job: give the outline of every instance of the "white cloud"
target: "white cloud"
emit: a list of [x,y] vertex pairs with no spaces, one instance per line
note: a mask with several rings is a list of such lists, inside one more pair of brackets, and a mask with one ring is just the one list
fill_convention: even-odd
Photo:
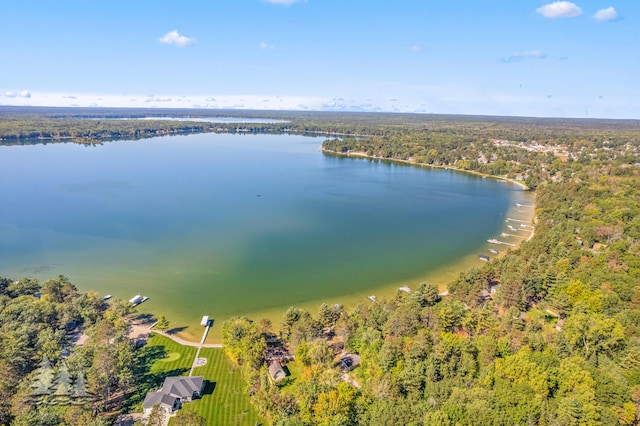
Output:
[[[407,85],[392,83],[390,93],[380,92],[378,97],[371,98],[368,91],[365,99],[350,95],[344,97],[286,96],[262,94],[214,95],[217,102],[213,103],[204,100],[213,97],[211,93],[204,95],[190,95],[181,102],[176,101],[183,95],[174,93],[156,94],[153,98],[173,100],[143,104],[149,108],[183,108],[190,106],[199,108],[220,109],[243,108],[261,110],[353,110],[410,112],[415,111],[448,114],[506,115],[584,117],[584,105],[589,105],[589,115],[604,118],[637,118],[640,114],[637,103],[630,101],[618,101],[610,96],[598,100],[591,94],[582,101],[561,96],[546,97],[544,93],[527,93],[521,89],[505,92],[478,90],[471,87],[433,85]],[[0,92],[3,105],[26,106],[87,107],[93,105],[105,107],[140,107],[147,98],[144,94],[106,94],[75,93],[76,100],[64,97],[70,92],[44,92],[38,89],[29,100],[16,95],[13,99],[4,98],[4,92]],[[402,99],[402,102],[391,102],[390,99]]]
[[195,44],[195,39],[184,36],[179,34],[178,30],[174,30],[169,32],[159,39],[160,43],[171,44],[181,47],[185,47],[190,45]]
[[300,0],[262,0],[265,2],[273,4],[284,5],[291,5],[299,1]]
[[27,90],[23,90],[17,95],[24,98],[31,98],[31,93]]
[[275,48],[274,46],[267,43],[263,41],[262,40],[259,44],[260,49],[265,50],[272,50]]
[[595,13],[593,17],[597,20],[600,21],[611,21],[616,20],[619,16],[618,12],[616,11],[614,7],[610,7],[603,9],[599,10]]
[[573,3],[568,1],[557,1],[552,3],[544,5],[535,11],[545,17],[554,19],[557,18],[563,18],[576,17],[582,15],[582,11],[580,7]]
[[513,54],[508,57],[501,60],[503,62],[507,63],[516,62],[528,59],[546,59],[546,54],[540,51],[528,51],[530,52],[525,52]]
[[17,97],[17,93],[12,91],[7,91],[6,93],[5,91],[5,96],[10,98],[14,98]]
[[415,44],[411,46],[410,50],[413,52],[420,52],[424,50],[424,46],[417,44]]
[[157,97],[150,97],[144,101],[146,102],[144,103],[159,102],[171,102],[172,100],[172,98],[168,97],[167,98]]

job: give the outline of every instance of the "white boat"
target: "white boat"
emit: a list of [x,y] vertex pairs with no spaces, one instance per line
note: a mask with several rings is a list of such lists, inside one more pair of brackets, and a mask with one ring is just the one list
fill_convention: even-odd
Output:
[[492,253],[497,254],[500,252],[496,249],[490,248],[489,251]]
[[110,299],[111,297],[112,299],[112,295],[108,294],[110,295],[107,295],[101,298],[101,300],[105,301]]
[[500,242],[496,239],[488,239],[487,242],[494,244],[500,244]]
[[373,302],[377,301],[376,300],[376,296],[374,295],[370,295],[372,296],[368,296],[368,299],[372,301]]
[[134,306],[136,306],[148,300],[148,297],[137,294],[137,295],[130,299],[129,302],[130,303]]
[[409,287],[405,286],[401,287],[400,286],[399,290],[409,293],[411,292],[411,289]]

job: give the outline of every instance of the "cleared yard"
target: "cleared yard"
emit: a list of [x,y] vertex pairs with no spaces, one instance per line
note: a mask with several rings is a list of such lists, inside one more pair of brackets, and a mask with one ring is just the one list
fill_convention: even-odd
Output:
[[[193,376],[203,376],[207,384],[202,398],[186,404],[181,409],[195,412],[207,419],[207,425],[242,425],[253,426],[257,424],[265,424],[264,420],[260,418],[250,402],[245,383],[241,376],[239,369],[229,361],[221,348],[202,348],[199,357],[208,359],[206,365],[194,369]],[[150,368],[150,373],[152,377],[156,378],[155,382],[161,384],[165,377],[169,375],[187,375],[194,357],[196,348],[183,346],[165,337],[158,335],[152,335],[149,340],[144,350],[156,355]],[[176,426],[172,419],[170,425]]]

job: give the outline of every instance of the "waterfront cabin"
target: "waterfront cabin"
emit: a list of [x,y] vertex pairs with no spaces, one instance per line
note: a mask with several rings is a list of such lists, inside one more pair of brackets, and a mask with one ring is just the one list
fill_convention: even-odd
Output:
[[345,373],[350,371],[359,365],[360,365],[361,359],[358,354],[345,354],[340,358],[339,365],[342,372]]
[[490,292],[488,290],[484,289],[481,291],[480,297],[481,301],[487,301],[492,300],[492,296]]
[[269,370],[270,376],[273,381],[273,382],[277,382],[285,378],[287,374],[286,373],[282,367],[281,363],[277,360],[273,360],[269,365],[268,370]]

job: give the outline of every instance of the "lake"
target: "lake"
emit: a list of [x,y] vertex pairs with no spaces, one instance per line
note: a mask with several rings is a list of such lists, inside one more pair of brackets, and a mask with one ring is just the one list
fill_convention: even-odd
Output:
[[[316,313],[319,303],[370,303],[367,295],[392,295],[399,285],[412,285],[464,267],[481,264],[478,254],[489,255],[487,239],[496,238],[516,243],[529,234],[506,230],[506,217],[530,221],[531,207],[514,207],[516,203],[533,205],[533,195],[515,185],[449,170],[421,168],[385,162],[332,156],[321,153],[322,138],[285,135],[200,134],[108,143],[90,146],[70,143],[0,146],[0,190],[6,205],[0,212],[0,275],[15,278],[29,276],[44,280],[64,273],[81,291],[93,290],[127,300],[138,293],[151,298],[138,308],[164,314],[175,327],[189,327],[181,334],[199,339],[201,315],[207,315],[216,320],[210,340],[219,340],[221,322],[234,315],[246,315],[256,320],[268,316],[278,325],[283,312],[291,305],[305,307]],[[514,236],[498,237],[505,230]]]

